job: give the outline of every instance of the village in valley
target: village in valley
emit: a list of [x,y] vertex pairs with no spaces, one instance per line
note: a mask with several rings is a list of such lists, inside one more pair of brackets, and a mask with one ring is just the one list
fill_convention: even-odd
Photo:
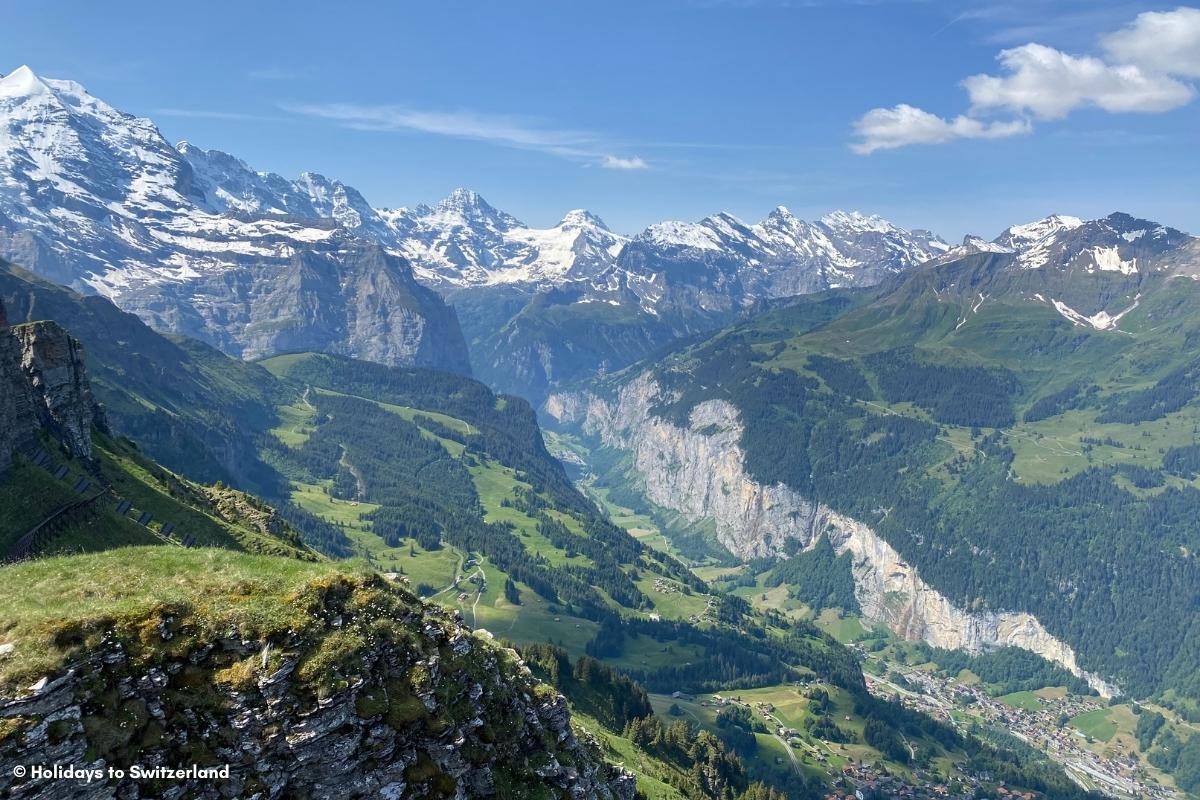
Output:
[[1080,785],[1114,797],[1150,800],[1179,800],[1182,796],[1177,790],[1159,782],[1138,756],[1133,747],[1111,733],[1109,743],[1083,732],[1081,721],[1106,720],[1111,714],[1108,704],[1100,698],[1070,694],[1059,687],[1001,697],[993,697],[980,686],[939,673],[914,668],[898,669],[892,664],[887,677],[865,673],[869,690],[878,696],[897,697],[904,705],[948,722],[965,732],[998,731],[1039,752],[1058,764]]

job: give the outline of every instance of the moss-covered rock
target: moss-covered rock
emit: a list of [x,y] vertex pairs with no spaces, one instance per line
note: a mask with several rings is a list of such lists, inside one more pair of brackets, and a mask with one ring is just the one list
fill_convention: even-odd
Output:
[[[34,612],[7,627],[31,648],[37,640],[49,651],[33,664],[57,664],[46,678],[19,690],[12,687],[29,673],[0,673],[8,688],[0,697],[0,794],[29,798],[63,798],[77,787],[50,781],[16,783],[12,766],[52,762],[112,766],[231,766],[228,780],[156,781],[126,779],[89,788],[90,797],[158,797],[172,791],[191,797],[483,797],[612,798],[632,798],[633,780],[605,764],[596,746],[575,736],[563,697],[536,681],[515,655],[471,634],[453,619],[378,576],[344,571],[330,565],[309,565],[284,582],[266,573],[276,560],[228,553],[216,557],[201,593],[150,591],[136,602],[107,603],[99,592],[87,610],[43,626]],[[229,581],[214,581],[212,568],[228,572]],[[150,560],[163,547],[135,551]]]

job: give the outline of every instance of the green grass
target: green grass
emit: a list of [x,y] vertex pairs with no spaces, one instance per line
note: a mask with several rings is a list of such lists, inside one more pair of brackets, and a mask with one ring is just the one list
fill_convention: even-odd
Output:
[[626,637],[622,653],[617,658],[606,659],[616,666],[629,669],[647,669],[651,670],[676,665],[686,665],[703,657],[704,651],[702,647],[674,642],[660,642],[647,636],[638,635]]
[[4,509],[0,517],[0,554],[7,552],[24,534],[58,508],[79,499],[71,490],[73,482],[57,481],[45,470],[35,466],[22,456],[17,456],[12,465],[0,480],[0,508]]
[[[1098,412],[1094,410],[1072,411],[1034,423],[1020,423],[1007,433],[1006,440],[1015,453],[1013,469],[1022,481],[1028,483],[1048,483],[1060,481],[1093,466],[1118,465],[1135,465],[1155,469],[1162,467],[1162,450],[1193,443],[1195,426],[1200,420],[1200,413],[1189,407],[1161,419],[1132,425],[1113,423],[1102,424],[1095,421]],[[1120,442],[1121,447],[1105,444],[1093,445],[1087,453],[1081,439]]]
[[[104,485],[110,489],[109,494],[99,497],[41,548],[43,554],[98,551],[118,547],[166,543],[154,534],[167,523],[175,524],[177,539],[189,534],[197,544],[311,559],[317,556],[299,544],[255,526],[251,517],[265,519],[269,512],[255,507],[246,496],[232,490],[217,490],[187,481],[146,458],[141,452],[124,441],[98,433],[93,436],[95,473],[86,470],[81,462],[64,462],[71,468],[64,480],[55,480],[51,474],[20,459],[0,480],[0,504],[6,509],[0,520],[0,553],[8,549],[23,534],[61,507],[82,498],[69,490],[80,476],[92,483],[88,496]],[[125,516],[114,513],[118,499],[134,504]],[[145,511],[153,515],[147,527],[139,526],[135,520]]]
[[299,448],[307,441],[312,432],[316,413],[315,408],[302,402],[282,405],[276,408],[280,423],[269,432],[290,448]]
[[1071,725],[1086,735],[1098,741],[1107,742],[1114,736],[1118,729],[1118,724],[1112,719],[1112,709],[1106,707],[1083,713],[1070,720]]
[[333,523],[361,530],[369,529],[368,524],[359,517],[379,509],[378,505],[365,502],[345,500],[336,498],[327,493],[325,484],[313,484],[294,482],[291,497],[292,502],[304,510],[321,517]]
[[[642,571],[636,584],[641,591],[653,601],[655,613],[664,619],[683,620],[703,614],[708,605],[708,595],[694,593],[686,594],[682,591],[683,585],[672,579],[661,578],[650,572]],[[673,590],[659,591],[656,585],[673,587]]]
[[90,639],[107,626],[135,626],[154,615],[155,609],[173,608],[186,609],[209,630],[238,630],[258,637],[308,626],[307,612],[288,599],[308,581],[348,570],[342,566],[205,548],[191,549],[151,546],[116,549],[93,554],[51,557],[0,567],[0,640],[16,645],[12,654],[0,662],[0,687],[18,685],[54,670],[96,644]]
[[816,620],[816,625],[843,644],[854,641],[868,633],[858,617],[846,614],[840,614],[836,609],[824,609]]
[[621,765],[636,775],[638,793],[648,800],[683,800],[684,796],[662,779],[674,771],[662,762],[648,755],[630,741],[611,732],[594,719],[586,715],[575,713],[572,718],[575,724],[595,737],[602,749],[607,760]]
[[294,353],[270,357],[257,363],[277,377],[286,377],[292,367],[297,364],[318,356],[313,353]]
[[522,605],[518,607],[499,605],[489,606],[481,605],[476,609],[479,627],[485,628],[498,638],[521,644],[549,642],[565,648],[574,659],[584,654],[587,645],[595,635],[599,625],[588,620],[566,615],[526,588],[522,594]]
[[1012,707],[1032,711],[1038,710],[1042,705],[1037,694],[1032,691],[1020,691],[1000,696],[996,699],[1001,702]]

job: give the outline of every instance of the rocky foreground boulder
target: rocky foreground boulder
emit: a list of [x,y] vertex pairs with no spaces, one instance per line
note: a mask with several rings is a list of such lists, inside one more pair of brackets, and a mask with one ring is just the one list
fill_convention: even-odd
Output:
[[[635,791],[633,777],[604,763],[595,744],[575,733],[564,697],[535,680],[514,651],[499,647],[379,576],[354,575],[326,566],[301,567],[308,577],[292,587],[268,574],[277,559],[147,548],[104,554],[108,560],[141,551],[146,559],[194,559],[186,568],[239,577],[226,585],[197,577],[196,600],[149,598],[131,613],[101,600],[84,617],[7,622],[13,639],[0,664],[0,795],[21,798],[126,798],[231,797],[388,798],[547,797],[631,800]],[[55,764],[105,772],[105,779],[16,779],[13,768]],[[186,768],[217,769],[216,777],[137,778],[134,768]],[[9,568],[67,574],[75,566],[90,574],[97,566],[74,557]],[[126,772],[124,780],[108,778],[109,767]],[[38,582],[34,574],[7,577]],[[261,579],[244,577],[247,564]]]

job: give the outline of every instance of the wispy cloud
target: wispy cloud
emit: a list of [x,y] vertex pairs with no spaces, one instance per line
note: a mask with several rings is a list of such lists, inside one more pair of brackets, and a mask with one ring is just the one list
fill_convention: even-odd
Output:
[[518,116],[485,114],[469,111],[440,111],[416,109],[394,105],[335,104],[296,104],[283,106],[288,111],[335,122],[345,127],[358,130],[403,132],[410,131],[490,143],[501,146],[544,153],[580,163],[614,169],[632,170],[647,169],[650,165],[638,155],[619,155],[615,152],[618,145],[608,138],[590,131],[554,128],[536,120]]
[[[963,138],[994,139],[1030,132],[1033,120],[1062,119],[1077,109],[1091,107],[1112,113],[1159,113],[1191,103],[1197,92],[1180,78],[1200,77],[1200,10],[1182,7],[1170,12],[1144,12],[1119,31],[1099,37],[1103,55],[1073,55],[1042,44],[1030,43],[1000,51],[997,57],[1002,74],[978,74],[961,81],[972,104],[968,113],[947,119],[907,104],[869,110],[853,125],[858,141],[851,144],[851,149],[861,154],[919,144],[935,144]],[[1010,118],[991,122],[979,117],[1000,112]]]
[[622,170],[640,170],[647,169],[649,165],[642,158],[635,156],[626,158],[610,155],[605,155],[599,166],[609,169]]

